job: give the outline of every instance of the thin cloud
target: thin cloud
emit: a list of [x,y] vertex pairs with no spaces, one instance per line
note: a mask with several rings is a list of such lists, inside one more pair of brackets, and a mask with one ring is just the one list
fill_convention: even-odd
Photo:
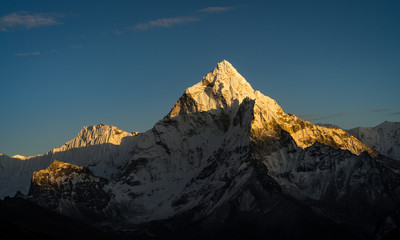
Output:
[[19,53],[15,54],[15,56],[20,57],[27,56],[40,55],[40,52],[38,51],[34,52]]
[[174,26],[180,24],[191,22],[198,21],[198,19],[194,17],[175,17],[171,18],[164,18],[150,21],[145,23],[141,23],[137,24],[132,27],[131,26],[131,30],[145,30],[156,27],[169,28]]
[[391,110],[392,109],[386,108],[382,108],[384,109],[375,109],[371,111],[375,113],[387,112]]
[[17,30],[23,28],[28,29],[60,24],[63,24],[55,17],[60,17],[63,15],[57,14],[41,13],[33,14],[29,14],[25,12],[15,12],[4,16],[0,18],[0,31],[6,31]]
[[321,114],[311,113],[310,114],[306,114],[298,115],[298,117],[303,118],[308,118],[319,117],[320,115]]
[[400,112],[394,112],[386,115],[392,115],[390,116],[396,115],[400,115]]
[[205,8],[198,10],[198,12],[203,13],[217,13],[229,11],[234,10],[234,7],[207,7],[209,8]]
[[339,113],[326,116],[317,117],[317,118],[310,119],[311,121],[322,120],[330,119],[335,118],[343,117],[347,115],[347,113],[343,112],[344,113]]

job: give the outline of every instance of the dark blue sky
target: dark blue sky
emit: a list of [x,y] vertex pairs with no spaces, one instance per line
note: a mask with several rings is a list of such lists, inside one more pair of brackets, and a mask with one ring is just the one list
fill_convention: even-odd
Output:
[[400,122],[400,1],[139,1],[30,1],[6,0],[0,2],[0,153],[30,155],[44,153],[63,144],[75,136],[83,126],[103,123],[117,126],[126,131],[147,131],[157,121],[166,115],[186,88],[195,84],[221,60],[226,59],[243,75],[254,88],[275,99],[285,112],[293,113],[306,120],[336,124],[344,128],[360,126],[374,126],[386,120]]

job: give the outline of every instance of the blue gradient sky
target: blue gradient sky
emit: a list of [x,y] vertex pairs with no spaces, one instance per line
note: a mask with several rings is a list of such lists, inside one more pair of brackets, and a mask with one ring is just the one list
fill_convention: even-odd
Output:
[[166,115],[186,88],[196,83],[221,60],[226,59],[243,75],[254,88],[275,99],[285,112],[290,112],[313,122],[333,123],[345,128],[360,126],[374,126],[386,120],[400,122],[400,1],[139,1],[32,1],[4,0],[0,4],[0,153],[30,155],[44,153],[63,144],[75,136],[83,126],[103,123],[117,126],[126,131],[144,131],[150,129],[154,123]]

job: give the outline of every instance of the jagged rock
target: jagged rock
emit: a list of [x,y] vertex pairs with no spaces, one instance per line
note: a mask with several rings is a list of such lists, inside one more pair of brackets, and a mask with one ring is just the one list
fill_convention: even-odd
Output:
[[79,218],[82,220],[87,221],[86,216],[81,214],[75,215],[77,209],[81,212],[88,212],[95,213],[100,211],[106,207],[110,198],[109,194],[103,189],[105,185],[108,181],[104,178],[94,176],[89,169],[81,166],[60,162],[56,160],[47,168],[33,173],[31,185],[29,191],[29,199],[43,207],[68,215]]

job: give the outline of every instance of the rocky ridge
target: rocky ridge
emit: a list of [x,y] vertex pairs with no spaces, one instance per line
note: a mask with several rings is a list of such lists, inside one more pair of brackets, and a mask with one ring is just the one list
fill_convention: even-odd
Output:
[[[29,192],[29,199],[48,209],[63,213],[67,212],[71,216],[83,221],[90,222],[89,217],[85,213],[89,213],[88,215],[92,218],[93,214],[103,209],[107,204],[110,197],[103,189],[108,182],[107,179],[94,176],[89,169],[81,166],[62,162],[55,160],[48,168],[38,171],[34,171]],[[80,213],[76,215],[70,213]]]

